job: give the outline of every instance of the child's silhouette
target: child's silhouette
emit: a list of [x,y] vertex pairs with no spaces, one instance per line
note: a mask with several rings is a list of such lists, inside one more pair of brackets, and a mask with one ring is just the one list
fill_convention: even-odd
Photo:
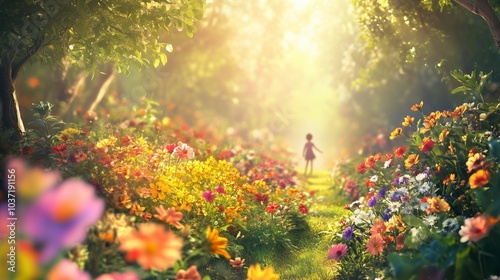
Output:
[[317,150],[318,152],[322,153],[322,151],[317,148],[311,141],[313,137],[312,134],[308,133],[305,138],[309,141],[305,144],[303,151],[303,155],[306,160],[306,163],[304,175],[306,175],[309,162],[311,163],[310,168],[310,174],[308,175],[312,175],[313,169],[313,160],[315,159],[315,155],[313,149],[313,148]]

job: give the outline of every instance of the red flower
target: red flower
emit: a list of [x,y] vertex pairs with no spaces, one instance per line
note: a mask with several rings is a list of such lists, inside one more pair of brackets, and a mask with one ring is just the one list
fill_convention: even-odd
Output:
[[407,148],[403,146],[401,146],[397,148],[396,149],[394,153],[397,158],[402,159],[407,150]]
[[301,203],[298,207],[299,211],[303,214],[304,214],[304,215],[308,213],[308,210],[306,206],[302,204]]
[[387,153],[385,157],[385,161],[393,159],[394,156],[390,153]]
[[433,147],[435,143],[430,137],[424,137],[420,146],[419,145],[419,150],[424,153],[428,153]]
[[358,173],[362,174],[366,172],[366,167],[364,162],[360,163],[356,168]]
[[171,154],[172,154],[174,150],[177,146],[176,144],[167,144],[165,147],[170,155]]
[[255,193],[256,200],[259,202],[264,202],[264,203],[268,201],[268,196],[267,194],[263,194],[257,193],[256,195]]
[[69,161],[72,162],[80,162],[86,159],[87,157],[87,155],[81,151],[76,151],[75,153],[70,156]]
[[266,208],[266,210],[267,212],[272,214],[276,213],[276,212],[279,208],[279,204],[275,202],[270,202]]
[[60,155],[65,151],[67,150],[67,145],[65,144],[62,144],[58,145],[52,147],[52,152],[56,154]]

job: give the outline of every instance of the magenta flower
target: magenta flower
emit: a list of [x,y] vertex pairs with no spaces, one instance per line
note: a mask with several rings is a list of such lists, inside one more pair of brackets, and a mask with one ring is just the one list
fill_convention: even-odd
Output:
[[216,192],[219,193],[225,194],[226,192],[223,187],[219,186],[218,185],[215,189]]
[[210,203],[214,201],[215,197],[216,197],[215,194],[213,194],[211,190],[210,190],[203,192],[203,193],[202,197],[208,202]]
[[348,247],[344,244],[340,243],[338,244],[332,245],[328,252],[328,258],[329,260],[334,259],[338,261],[345,257],[347,253],[348,249]]
[[98,221],[104,210],[104,201],[96,196],[93,187],[82,180],[76,179],[71,179],[65,181],[58,187],[52,189],[46,192],[25,211],[22,224],[22,229],[25,234],[42,245],[41,253],[40,257],[42,262],[47,263],[56,256],[61,249],[70,248],[83,241],[86,237],[88,227]]

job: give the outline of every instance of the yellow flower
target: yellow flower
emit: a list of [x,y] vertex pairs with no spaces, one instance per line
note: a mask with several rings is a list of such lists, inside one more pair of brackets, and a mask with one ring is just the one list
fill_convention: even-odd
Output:
[[402,123],[403,126],[406,127],[411,125],[414,121],[414,117],[408,116],[407,115],[404,119],[404,121]]
[[263,271],[261,268],[259,263],[255,265],[251,265],[247,273],[247,280],[279,280],[279,275],[275,273],[273,267],[271,266],[266,267]]
[[393,131],[391,132],[390,136],[390,140],[394,140],[396,138],[400,135],[401,135],[402,132],[402,128],[398,128],[400,127],[397,128]]
[[231,257],[227,251],[226,248],[228,243],[228,239],[223,237],[219,237],[219,230],[214,228],[213,231],[210,226],[209,226],[207,230],[207,238],[210,244],[210,248],[212,253],[224,256],[227,260],[231,259]]
[[405,161],[405,166],[407,170],[419,162],[419,155],[415,154],[412,154],[408,156],[408,157]]
[[440,143],[444,142],[445,138],[447,137],[449,133],[447,129],[445,128],[440,134],[438,139]]
[[419,132],[424,133],[428,131],[434,127],[437,123],[438,120],[441,116],[441,112],[439,111],[435,111],[437,112],[433,112],[425,118],[423,122],[424,124],[424,128],[421,128]]
[[163,184],[159,182],[155,184],[154,183],[150,183],[150,192],[152,197],[161,200],[165,200],[165,195],[163,192],[163,190],[164,184]]

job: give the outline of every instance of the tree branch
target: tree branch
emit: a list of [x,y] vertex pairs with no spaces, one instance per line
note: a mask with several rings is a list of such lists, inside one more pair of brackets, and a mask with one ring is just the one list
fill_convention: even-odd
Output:
[[38,39],[34,40],[34,44],[29,48],[28,49],[25,55],[20,61],[16,63],[12,63],[12,67],[11,78],[14,82],[15,81],[20,70],[23,65],[42,47],[43,39],[44,38],[36,38]]
[[466,0],[453,0],[458,4],[471,12],[480,16],[485,20],[489,28],[495,42],[496,46],[500,49],[500,20],[491,6],[487,0],[477,0],[473,3]]

